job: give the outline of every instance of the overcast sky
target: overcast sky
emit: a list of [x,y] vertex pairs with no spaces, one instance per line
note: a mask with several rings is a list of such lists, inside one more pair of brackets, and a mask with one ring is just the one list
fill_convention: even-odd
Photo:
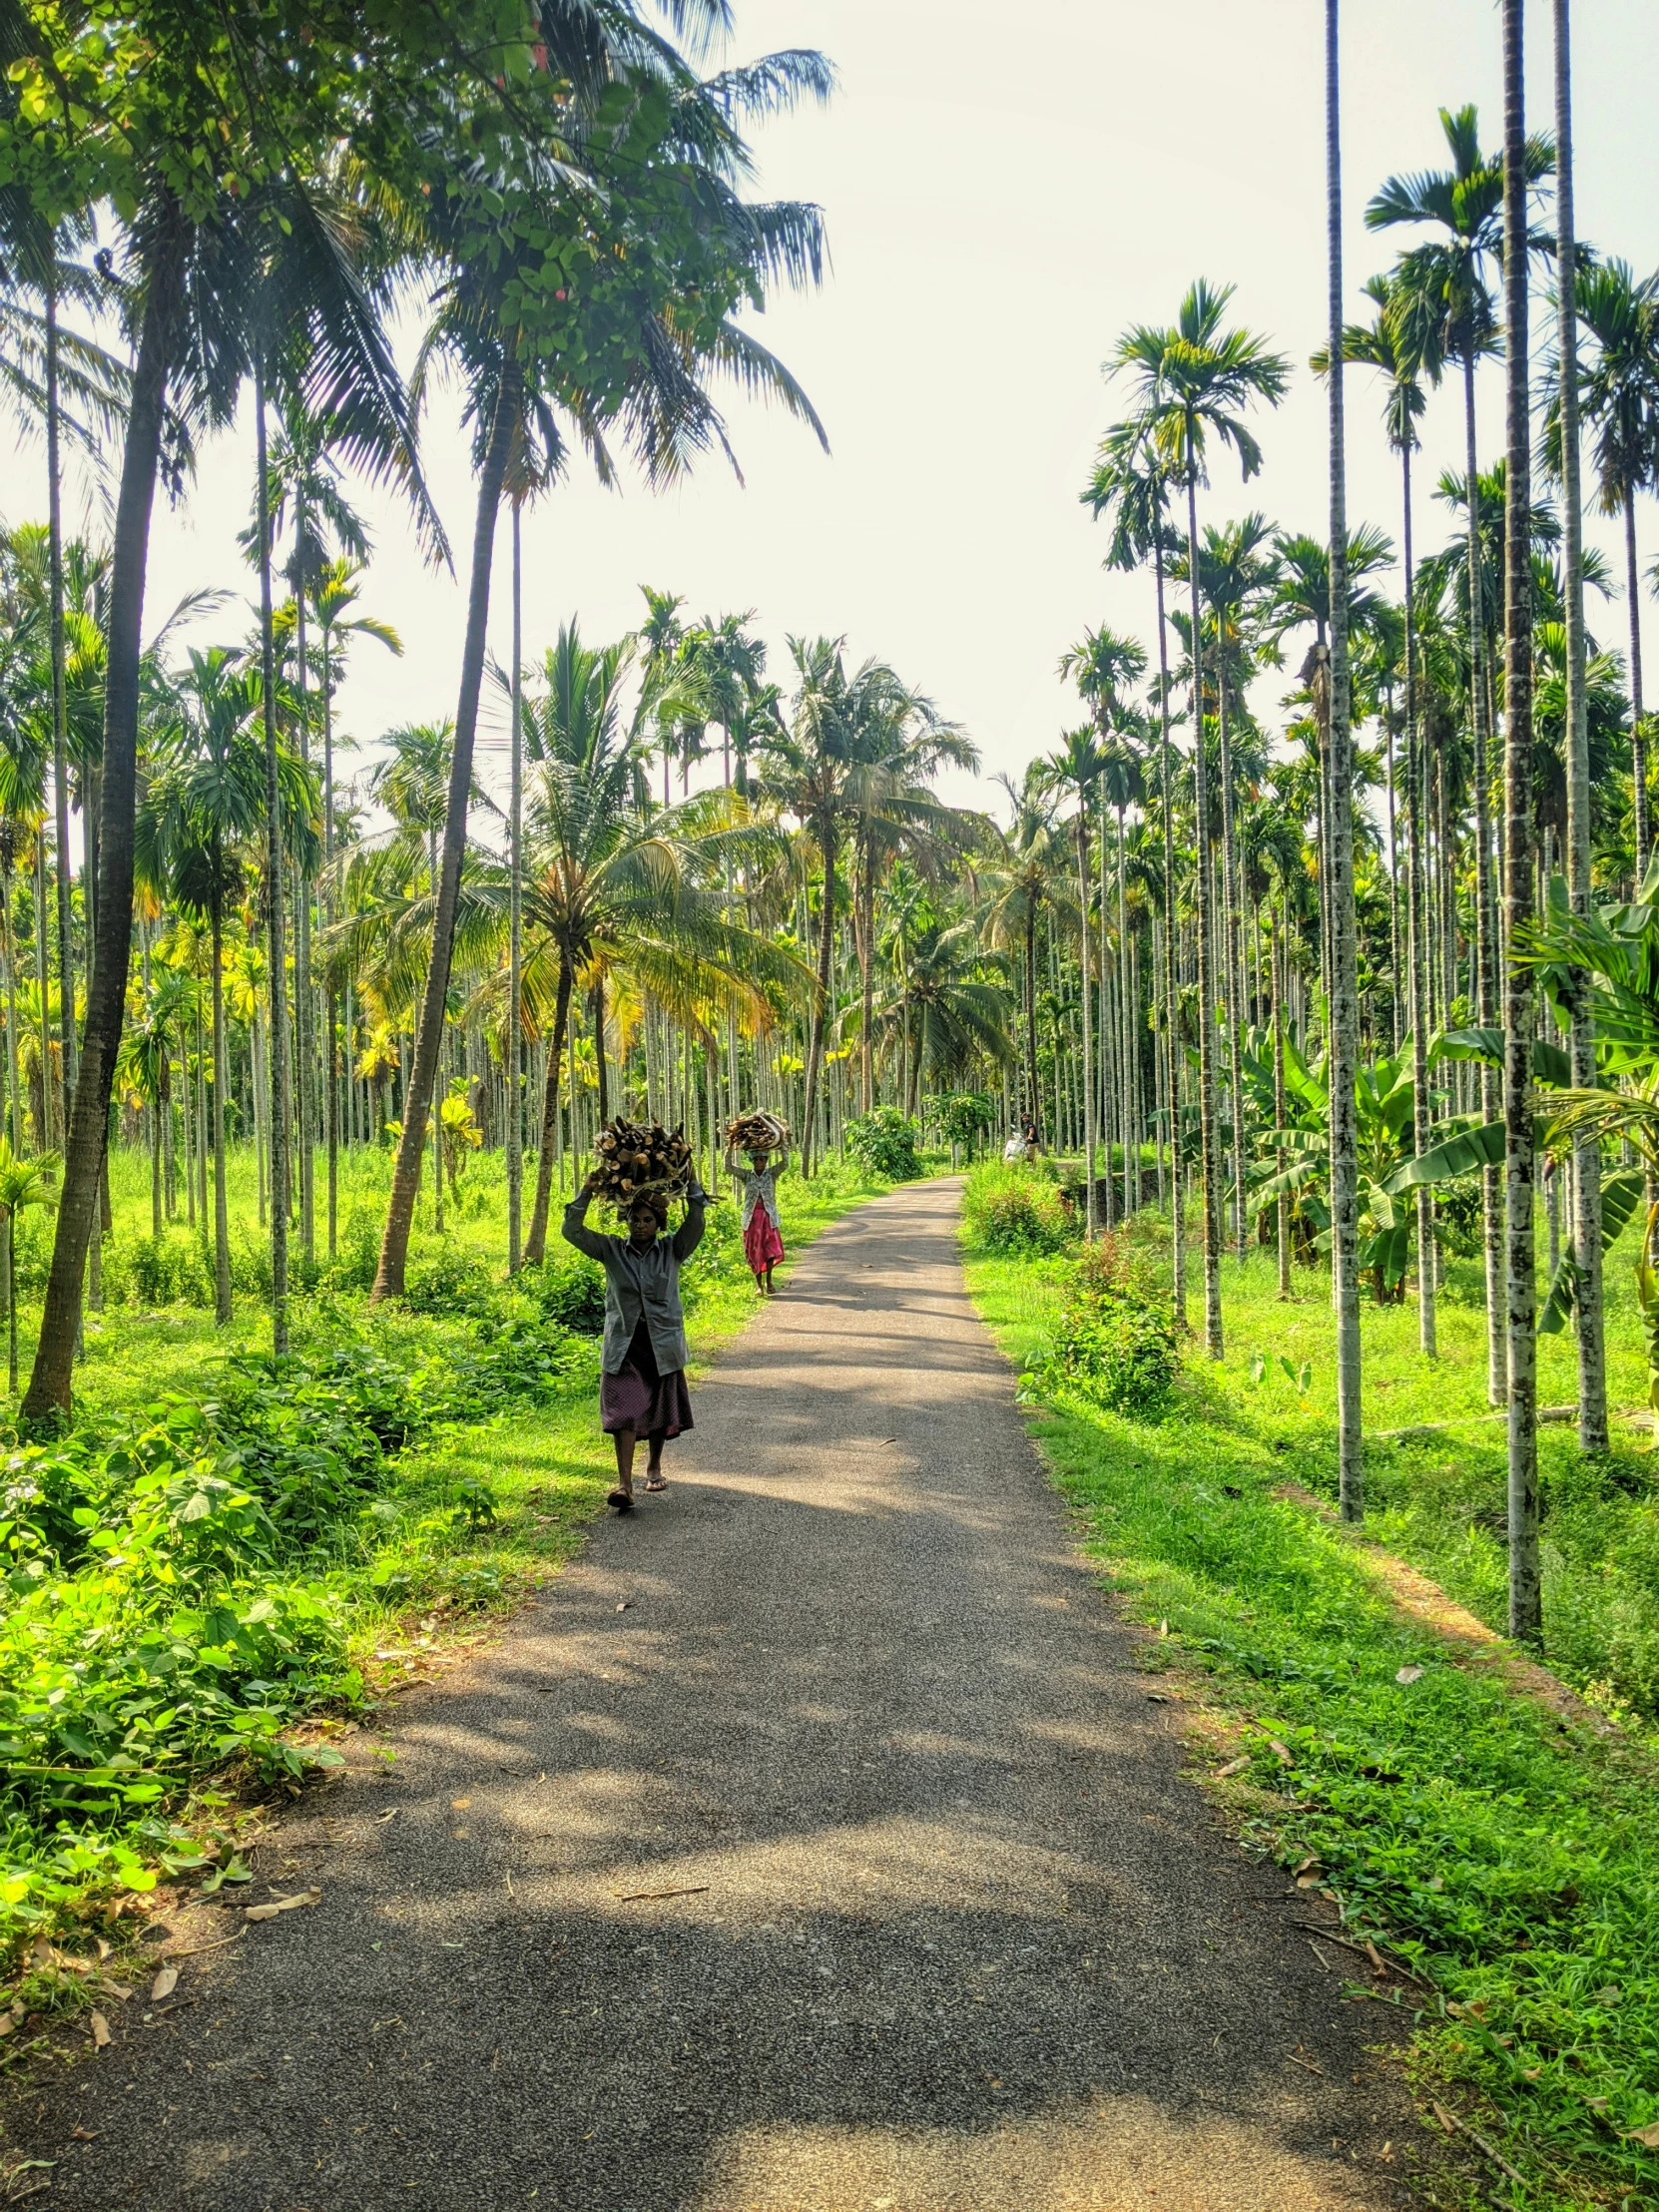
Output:
[[[1101,619],[1151,639],[1150,582],[1102,573],[1101,534],[1077,500],[1102,428],[1123,406],[1099,366],[1129,322],[1169,319],[1194,276],[1236,284],[1236,317],[1272,339],[1296,365],[1290,396],[1259,424],[1266,466],[1247,488],[1223,457],[1204,509],[1217,522],[1256,506],[1291,528],[1326,529],[1324,395],[1305,364],[1325,331],[1322,5],[1312,0],[737,0],[738,56],[794,44],[822,48],[840,78],[831,107],[770,124],[759,136],[763,193],[816,200],[826,212],[833,268],[820,292],[780,299],[760,328],[813,394],[832,444],[827,457],[802,425],[735,399],[729,417],[746,484],[712,457],[675,493],[601,492],[581,464],[526,520],[526,653],[537,657],[571,616],[594,643],[637,623],[642,582],[686,594],[690,615],[754,608],[782,676],[787,633],[845,635],[851,656],[881,655],[970,731],[990,771],[1017,772],[1080,715],[1055,673],[1062,649]],[[1344,11],[1348,266],[1350,295],[1405,242],[1365,233],[1363,203],[1386,173],[1441,164],[1437,107],[1478,102],[1487,143],[1500,139],[1498,13],[1494,0],[1350,0]],[[1647,271],[1659,261],[1659,52],[1652,0],[1577,0],[1578,214],[1582,236]],[[389,726],[454,714],[466,579],[423,569],[404,518],[369,495],[376,548],[362,603],[402,633],[402,660],[362,643],[340,700],[339,722],[367,748]],[[251,503],[252,439],[240,434],[213,445],[185,504],[158,518],[147,625],[203,582],[248,587],[234,539]],[[1397,532],[1397,478],[1381,439],[1377,385],[1360,371],[1350,381],[1351,516]],[[468,450],[450,405],[429,421],[425,460],[453,542],[464,551],[472,528]],[[1550,128],[1549,6],[1529,0],[1529,122]],[[1423,482],[1462,459],[1456,395],[1430,401]],[[21,454],[0,502],[9,520],[44,510],[38,455]],[[500,529],[492,650],[509,653],[506,520]],[[1482,397],[1483,458],[1496,454],[1501,370],[1491,368]],[[1590,628],[1620,639],[1625,610],[1591,606]],[[1424,550],[1450,535],[1441,509],[1417,523]],[[226,613],[199,640],[240,636],[241,617]],[[1641,517],[1648,552],[1659,550],[1652,509]]]

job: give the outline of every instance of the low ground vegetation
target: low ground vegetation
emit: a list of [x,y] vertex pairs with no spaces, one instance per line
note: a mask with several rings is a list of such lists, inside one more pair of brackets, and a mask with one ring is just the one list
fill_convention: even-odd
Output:
[[[1501,2200],[1537,2212],[1651,2202],[1659,2182],[1659,1958],[1650,1906],[1659,1878],[1654,1816],[1659,1709],[1644,1655],[1659,1624],[1659,1484],[1651,1457],[1625,1442],[1603,1461],[1585,1462],[1566,1427],[1544,1430],[1549,1663],[1624,1725],[1598,1730],[1511,1689],[1497,1670],[1458,1663],[1448,1644],[1398,1608],[1354,1541],[1307,1500],[1336,1494],[1335,1344],[1327,1275],[1299,1270],[1294,1304],[1279,1304],[1269,1257],[1228,1270],[1229,1358],[1217,1369],[1189,1350],[1175,1389],[1151,1418],[1078,1386],[1076,1335],[1100,1277],[1168,1292],[1166,1225],[1142,1216],[1102,1259],[997,1248],[994,1226],[1010,1214],[1008,1170],[987,1169],[966,1210],[970,1287],[1015,1364],[1054,1477],[1083,1518],[1089,1547],[1130,1617],[1163,1631],[1151,1648],[1213,1713],[1241,1765],[1220,1786],[1248,1843],[1288,1864],[1423,1976],[1422,1997],[1396,2020],[1422,2085],[1454,2101],[1518,2173]],[[1408,1309],[1365,1313],[1368,1425],[1398,1431],[1413,1419],[1460,1424],[1369,1441],[1370,1532],[1425,1568],[1490,1624],[1503,1621],[1501,1426],[1484,1421],[1484,1337],[1475,1264],[1449,1270],[1438,1363],[1425,1373]],[[1615,1402],[1638,1398],[1643,1365],[1636,1319],[1620,1285],[1610,1302]],[[1546,1394],[1569,1395],[1570,1342],[1545,1340]]]
[[[216,1333],[189,1229],[142,1242],[165,1259],[142,1299],[89,1318],[77,1426],[48,1442],[9,1437],[0,1484],[0,1947],[102,1910],[109,1894],[234,1865],[230,1807],[241,1788],[291,1784],[335,1754],[293,1732],[303,1715],[361,1708],[412,1667],[450,1623],[496,1609],[570,1551],[605,1492],[609,1454],[593,1408],[604,1298],[601,1271],[564,1248],[510,1285],[502,1279],[503,1221],[482,1175],[440,1240],[431,1224],[416,1250],[404,1302],[371,1308],[348,1236],[295,1312],[291,1355],[273,1363],[267,1321],[250,1298],[232,1330]],[[733,1205],[719,1206],[683,1280],[688,1316],[700,1355],[746,1315],[755,1301]],[[884,1182],[831,1158],[811,1185],[787,1176],[781,1187],[785,1237],[792,1249]],[[116,1252],[129,1259],[142,1240],[125,1237],[136,1195],[118,1189]],[[352,1191],[348,1225],[374,1193]]]

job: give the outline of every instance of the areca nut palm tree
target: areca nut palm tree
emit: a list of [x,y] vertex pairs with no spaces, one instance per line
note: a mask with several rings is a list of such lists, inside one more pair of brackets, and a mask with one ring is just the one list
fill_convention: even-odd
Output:
[[[1529,211],[1525,153],[1523,0],[1503,0],[1504,170],[1507,513],[1505,576],[1505,803],[1504,897],[1505,942],[1512,947],[1525,937],[1534,915],[1532,812],[1533,573],[1531,559],[1531,405],[1529,343]],[[1503,1101],[1505,1130],[1506,1268],[1509,1634],[1533,1649],[1542,1641],[1542,1613],[1536,1420],[1536,1326],[1533,1097],[1534,981],[1529,963],[1510,957],[1505,978]]]
[[1639,280],[1628,263],[1612,259],[1575,272],[1576,338],[1581,331],[1584,342],[1577,359],[1577,395],[1581,419],[1589,429],[1600,507],[1621,518],[1625,542],[1635,834],[1635,876],[1640,883],[1652,845],[1644,702],[1636,507],[1637,495],[1659,483],[1659,272]]
[[1206,1350],[1217,1361],[1224,1355],[1220,1276],[1221,1200],[1215,1052],[1215,991],[1214,944],[1204,887],[1210,882],[1209,806],[1204,758],[1204,711],[1197,496],[1213,442],[1233,447],[1247,480],[1261,465],[1261,450],[1243,414],[1256,399],[1277,405],[1288,384],[1288,363],[1253,332],[1222,327],[1233,287],[1215,288],[1201,278],[1187,291],[1173,326],[1135,325],[1118,342],[1115,367],[1133,379],[1141,417],[1173,479],[1185,488],[1192,650],[1195,809],[1199,882],[1200,1112],[1203,1187]]
[[1077,857],[1081,1038],[1084,1116],[1085,1182],[1085,1234],[1093,1242],[1097,1228],[1096,1166],[1098,1074],[1094,1064],[1091,1029],[1090,882],[1090,810],[1098,790],[1102,756],[1093,727],[1068,732],[1062,749],[1049,757],[1049,776],[1055,787],[1069,791],[1076,803],[1072,826]]
[[1337,1334],[1340,1510],[1345,1521],[1358,1522],[1364,1513],[1359,1295],[1359,1171],[1356,1087],[1359,1063],[1359,1021],[1352,803],[1354,764],[1350,655],[1349,525],[1347,516],[1345,382],[1342,343],[1344,321],[1339,0],[1326,0],[1326,74],[1330,513],[1331,708],[1330,712],[1332,1000],[1329,1060],[1332,1247]]
[[[1396,280],[1380,274],[1363,288],[1378,310],[1371,324],[1344,324],[1342,353],[1347,361],[1377,368],[1384,383],[1383,419],[1387,442],[1400,459],[1406,744],[1408,997],[1413,1059],[1414,1150],[1427,1151],[1430,1110],[1427,1070],[1428,1028],[1423,755],[1418,700],[1411,460],[1420,443],[1416,426],[1427,405],[1420,362]],[[1417,1191],[1419,1349],[1431,1359],[1437,1351],[1432,1189],[1423,1184]],[[1328,372],[1330,356],[1322,349],[1312,360],[1317,373]]]
[[1171,693],[1165,589],[1166,558],[1177,542],[1167,517],[1172,475],[1152,429],[1137,416],[1109,429],[1099,451],[1095,471],[1082,496],[1097,518],[1110,514],[1113,529],[1105,565],[1125,570],[1142,565],[1150,556],[1154,569],[1158,648],[1158,709],[1160,732],[1160,809],[1164,838],[1162,1019],[1172,1195],[1172,1302],[1179,1329],[1187,1330],[1183,1161],[1177,1136],[1183,1056],[1176,1023],[1176,893],[1170,729]]
[[[1591,824],[1578,355],[1577,247],[1575,219],[1570,14],[1570,0],[1552,0],[1556,146],[1557,416],[1554,454],[1562,489],[1564,622],[1566,651],[1564,724],[1567,800],[1566,866],[1568,905],[1576,918],[1588,915],[1591,889]],[[1609,1440],[1607,1419],[1599,1146],[1586,1138],[1574,1148],[1572,1248],[1576,1281],[1574,1303],[1579,1389],[1578,1436],[1583,1451],[1605,1452]],[[1573,991],[1570,1034],[1574,1088],[1589,1089],[1595,1082],[1594,1025],[1581,981]]]
[[[1409,352],[1436,382],[1448,360],[1461,369],[1465,448],[1469,710],[1474,756],[1476,811],[1477,1011],[1483,1025],[1497,1019],[1488,795],[1493,734],[1487,723],[1486,641],[1480,616],[1481,526],[1475,399],[1475,366],[1497,343],[1495,307],[1488,280],[1503,249],[1504,157],[1480,149],[1477,110],[1471,105],[1439,115],[1452,168],[1392,177],[1382,186],[1364,211],[1369,229],[1429,228],[1434,236],[1402,254],[1396,270],[1396,312]],[[1483,1201],[1488,1259],[1488,1394],[1494,1404],[1504,1401],[1501,1290],[1493,1270],[1500,1239],[1495,1171],[1485,1176]],[[1531,189],[1550,175],[1555,151],[1546,139],[1527,138],[1522,153],[1525,185]],[[1498,1108],[1497,1083],[1490,1072],[1482,1075],[1483,1111],[1492,1119]],[[1528,228],[1527,251],[1548,250],[1550,240]]]
[[619,424],[654,485],[676,480],[702,448],[727,441],[705,378],[717,371],[778,400],[825,435],[796,379],[730,317],[739,304],[763,305],[769,282],[813,283],[823,272],[819,211],[802,205],[748,206],[738,190],[749,160],[737,127],[746,117],[830,92],[829,67],[809,52],[775,57],[704,84],[665,39],[646,38],[625,8],[584,23],[608,48],[590,86],[573,86],[539,70],[510,118],[491,102],[480,103],[460,144],[450,131],[432,139],[422,218],[451,273],[434,330],[467,374],[478,480],[456,731],[431,949],[416,1031],[413,1069],[372,1297],[400,1296],[446,1003],[486,638],[496,516],[514,449],[558,442],[555,407],[563,407],[601,457],[606,426]]

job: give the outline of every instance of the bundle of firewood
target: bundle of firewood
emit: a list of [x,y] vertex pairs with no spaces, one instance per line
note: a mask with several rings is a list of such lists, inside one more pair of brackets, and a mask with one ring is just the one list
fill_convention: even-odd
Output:
[[789,1147],[791,1140],[789,1125],[781,1118],[768,1112],[756,1110],[735,1117],[729,1124],[726,1135],[727,1146],[743,1154],[783,1151]]
[[668,1198],[685,1195],[693,1173],[693,1150],[678,1126],[671,1134],[657,1123],[633,1122],[619,1117],[603,1126],[596,1137],[596,1194],[625,1214],[633,1198],[644,1192]]

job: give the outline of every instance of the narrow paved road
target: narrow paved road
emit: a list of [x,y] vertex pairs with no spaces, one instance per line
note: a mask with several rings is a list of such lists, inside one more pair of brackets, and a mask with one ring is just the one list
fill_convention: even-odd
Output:
[[323,1897],[184,1965],[184,2008],[145,2027],[141,2000],[119,2008],[114,2047],[48,2092],[24,2148],[57,2162],[43,2205],[113,2212],[1366,2212],[1400,2205],[1409,2114],[1399,2089],[1363,2047],[1380,2027],[1296,1931],[1286,1878],[1230,1845],[1184,1780],[1170,1710],[1149,1701],[1129,1641],[1074,1553],[1012,1401],[1011,1377],[968,1306],[953,1241],[956,1186],[932,1183],[869,1205],[824,1236],[696,1397],[697,1431],[671,1449],[669,1494],[596,1531],[588,1551],[463,1678],[416,1699],[261,1848],[261,1879]]

